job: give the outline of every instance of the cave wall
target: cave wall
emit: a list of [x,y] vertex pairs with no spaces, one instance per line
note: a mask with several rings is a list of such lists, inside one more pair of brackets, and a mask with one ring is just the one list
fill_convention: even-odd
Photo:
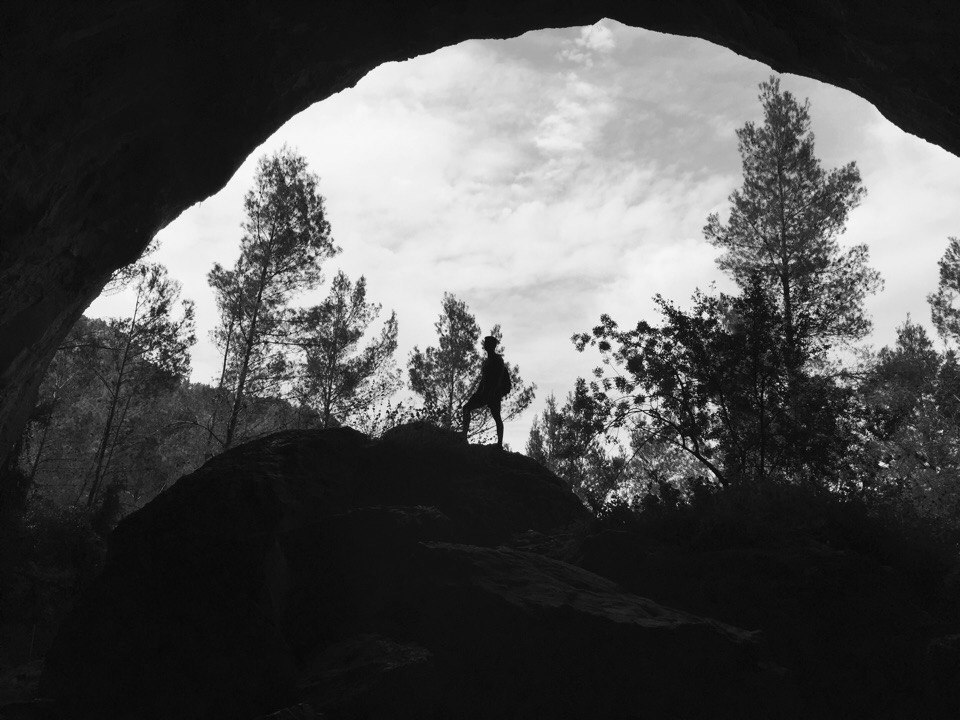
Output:
[[296,2],[280,0],[120,0],[80,1],[7,0],[0,5],[0,459],[10,450],[30,411],[42,372],[68,328],[100,291],[114,269],[135,259],[155,233],[190,205],[216,192],[257,145],[296,112],[357,82],[367,72],[385,61],[401,60],[471,38],[506,38],[539,28],[591,24],[605,16],[638,27],[707,39],[780,70],[816,78],[862,95],[902,128],[960,155],[960,4],[950,0],[669,0],[599,1],[595,0],[373,1]]

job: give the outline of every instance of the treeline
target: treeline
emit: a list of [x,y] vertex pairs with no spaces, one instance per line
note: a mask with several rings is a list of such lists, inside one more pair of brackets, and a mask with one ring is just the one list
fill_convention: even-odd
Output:
[[[872,353],[860,345],[872,327],[863,304],[883,286],[864,245],[842,248],[837,239],[866,193],[855,162],[827,171],[815,155],[809,108],[772,79],[760,86],[763,120],[737,130],[744,182],[731,196],[729,217],[709,216],[703,230],[735,292],[697,291],[686,306],[656,295],[657,318],[624,328],[605,314],[596,327],[572,337],[576,350],[599,352],[600,363],[592,378],[580,378],[562,403],[552,397],[532,426],[526,452],[565,478],[594,512],[681,502],[705,488],[756,488],[786,485],[889,505],[930,519],[960,516],[957,449],[960,369],[954,348],[960,339],[960,242],[953,238],[940,264],[940,287],[928,297],[942,349],[907,317],[894,346]],[[436,344],[411,350],[403,369],[397,359],[398,317],[369,299],[366,279],[325,272],[338,253],[317,179],[299,154],[285,148],[259,161],[253,185],[245,197],[240,253],[231,268],[216,264],[208,275],[219,315],[213,338],[220,353],[219,371],[210,384],[190,382],[190,349],[195,341],[193,304],[180,298],[180,285],[147,256],[117,274],[112,286],[129,288],[134,298],[129,316],[102,321],[81,318],[53,360],[5,487],[5,506],[80,506],[111,520],[150,499],[183,474],[238,443],[282,429],[348,425],[372,434],[418,417],[454,429],[481,362],[479,323],[463,301],[447,292],[435,327]],[[503,405],[505,421],[531,405],[535,391],[512,365],[513,389]],[[473,427],[473,440],[490,440],[492,427],[488,417]],[[302,306],[302,294],[324,288],[328,294],[318,305]]]
[[[246,195],[239,257],[231,268],[216,263],[207,276],[216,298],[218,322],[212,337],[220,354],[219,372],[210,384],[190,382],[190,350],[196,340],[193,302],[181,299],[181,287],[161,265],[150,261],[153,246],[137,264],[117,272],[108,289],[134,295],[130,315],[106,320],[81,318],[56,354],[43,383],[38,404],[20,442],[12,468],[7,469],[6,505],[41,512],[72,506],[94,514],[108,528],[121,515],[143,505],[184,474],[231,446],[278,430],[350,426],[374,434],[401,422],[421,419],[454,429],[482,362],[480,326],[464,301],[445,293],[436,325],[436,345],[412,349],[403,372],[397,360],[398,317],[369,299],[366,278],[350,279],[342,270],[325,279],[326,266],[340,251],[333,239],[318,181],[301,155],[285,148],[259,160],[253,186]],[[504,402],[504,419],[515,417],[533,402],[534,386],[524,383],[515,364],[510,367],[514,388]],[[470,432],[474,441],[490,441],[493,426],[489,415]],[[318,305],[297,305],[303,293],[325,287],[328,293]],[[501,338],[499,325],[488,333]]]
[[873,353],[859,345],[872,328],[863,303],[882,287],[878,273],[869,267],[867,246],[839,246],[848,216],[866,194],[855,162],[827,171],[815,155],[808,102],[800,102],[774,79],[760,85],[763,123],[747,123],[737,131],[744,183],[731,196],[727,221],[711,214],[703,230],[705,239],[720,251],[717,265],[735,284],[736,292],[697,291],[686,306],[656,295],[657,319],[623,327],[606,314],[595,327],[571,338],[577,350],[598,352],[600,362],[591,379],[580,378],[561,405],[553,396],[532,427],[526,451],[568,479],[584,501],[599,514],[683,504],[708,491],[745,493],[780,486],[858,500],[902,518],[908,516],[954,532],[960,527],[960,365],[955,349],[960,341],[960,240],[952,237],[940,264],[940,286],[928,297],[941,348],[908,316],[898,330],[896,344]]

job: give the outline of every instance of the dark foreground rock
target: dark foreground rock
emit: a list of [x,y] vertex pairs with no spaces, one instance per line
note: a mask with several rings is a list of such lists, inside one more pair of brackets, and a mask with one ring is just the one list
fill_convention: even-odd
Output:
[[555,477],[525,457],[486,447],[468,447],[454,437],[421,426],[404,428],[376,442],[350,430],[284,433],[242,446],[208,463],[116,528],[105,572],[78,604],[48,656],[41,692],[56,700],[60,718],[256,718],[287,708],[303,717],[316,712],[327,718],[644,718],[789,717],[789,683],[782,670],[764,660],[762,644],[750,632],[657,605],[579,567],[502,544],[527,531],[549,536],[578,531],[589,518],[577,499]]
[[809,513],[792,504],[769,520],[744,510],[731,517],[704,509],[676,513],[671,522],[618,531],[596,526],[585,533],[568,537],[529,533],[514,545],[562,559],[612,580],[629,591],[684,610],[762,632],[765,647],[777,663],[788,667],[797,693],[800,717],[887,720],[914,718],[954,720],[960,716],[960,593],[951,580],[950,564],[941,566],[935,553],[870,523],[858,511],[822,502],[815,507],[823,513]]

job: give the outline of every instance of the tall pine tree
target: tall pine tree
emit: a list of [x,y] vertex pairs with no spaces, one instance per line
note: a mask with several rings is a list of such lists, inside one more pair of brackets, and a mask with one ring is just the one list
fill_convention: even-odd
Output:
[[360,422],[395,393],[401,385],[400,372],[393,359],[397,346],[398,325],[395,313],[391,313],[378,334],[363,342],[368,330],[380,314],[382,305],[366,302],[366,279],[362,276],[353,284],[341,270],[334,279],[328,297],[320,304],[301,311],[297,317],[296,343],[304,351],[295,390],[302,406],[312,407],[319,415],[320,424],[324,427]]
[[841,343],[861,339],[869,332],[870,322],[863,308],[865,298],[881,287],[880,275],[867,265],[868,249],[864,244],[843,249],[837,244],[850,212],[866,194],[855,162],[827,171],[815,155],[808,101],[801,103],[788,91],[781,90],[779,79],[773,77],[761,84],[759,97],[765,117],[761,125],[749,121],[737,131],[743,172],[743,185],[730,195],[730,217],[724,225],[717,214],[710,215],[703,232],[708,240],[724,252],[717,262],[744,290],[758,276],[779,306],[787,367],[794,374],[809,362],[821,360],[827,350]]
[[[333,243],[317,176],[309,171],[304,157],[285,147],[275,154],[262,157],[258,164],[253,187],[245,196],[241,253],[233,269],[228,270],[216,263],[207,280],[214,289],[222,322],[215,334],[223,359],[219,388],[221,397],[229,407],[221,443],[223,448],[229,448],[235,441],[239,422],[247,397],[277,390],[286,377],[286,358],[276,341],[284,339],[290,328],[286,321],[289,301],[294,294],[314,288],[322,281],[321,262],[340,251]],[[214,435],[218,418],[211,417],[209,434]]]
[[169,277],[165,268],[157,264],[142,264],[138,269],[133,311],[130,317],[110,320],[104,333],[97,341],[106,357],[104,368],[96,373],[104,387],[105,417],[90,470],[81,492],[87,492],[87,505],[93,505],[107,477],[118,450],[129,436],[134,407],[152,402],[159,388],[177,383],[189,374],[189,348],[195,341],[192,301],[183,301],[179,312],[176,308],[180,293],[180,284]]

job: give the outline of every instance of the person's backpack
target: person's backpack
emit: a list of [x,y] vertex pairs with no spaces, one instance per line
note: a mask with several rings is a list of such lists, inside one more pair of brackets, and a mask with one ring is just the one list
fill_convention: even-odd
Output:
[[498,382],[497,393],[498,397],[503,398],[509,393],[512,388],[512,383],[510,377],[509,371],[506,365],[501,358],[501,374]]

